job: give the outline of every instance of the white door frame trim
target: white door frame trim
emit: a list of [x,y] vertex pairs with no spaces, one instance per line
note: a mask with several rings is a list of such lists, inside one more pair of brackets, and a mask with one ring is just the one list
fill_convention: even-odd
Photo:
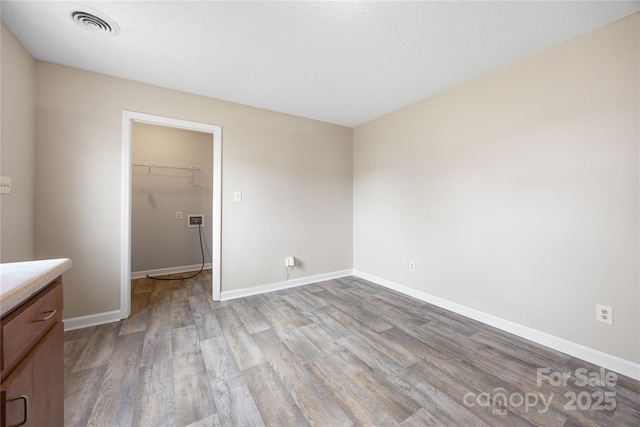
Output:
[[222,181],[222,138],[220,126],[201,123],[148,114],[123,110],[122,115],[122,129],[121,224],[121,277],[120,318],[124,319],[130,316],[131,310],[131,188],[132,159],[131,155],[133,122],[139,122],[202,132],[211,134],[213,139],[213,168],[212,245],[212,294],[214,300],[219,301],[221,293],[221,220],[222,207],[221,203]]

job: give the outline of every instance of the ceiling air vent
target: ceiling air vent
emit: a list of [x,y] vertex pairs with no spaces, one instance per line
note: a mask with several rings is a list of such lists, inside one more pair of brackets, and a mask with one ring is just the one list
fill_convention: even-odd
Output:
[[80,11],[76,11],[72,13],[73,20],[87,30],[105,35],[116,35],[120,32],[118,25],[107,17],[96,15],[98,14]]

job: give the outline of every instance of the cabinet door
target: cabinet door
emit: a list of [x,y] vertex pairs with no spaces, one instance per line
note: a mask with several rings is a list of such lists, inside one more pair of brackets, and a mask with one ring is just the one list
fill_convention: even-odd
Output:
[[2,396],[2,427],[6,427],[18,425],[62,427],[64,423],[64,359],[63,326],[60,321],[49,331],[1,385]]

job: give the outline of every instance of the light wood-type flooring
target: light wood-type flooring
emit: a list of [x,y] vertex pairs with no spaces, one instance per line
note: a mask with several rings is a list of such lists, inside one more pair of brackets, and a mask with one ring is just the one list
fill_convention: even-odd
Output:
[[[640,383],[576,359],[439,308],[354,277],[350,277],[218,303],[211,300],[210,271],[199,276],[185,281],[153,282],[145,278],[134,285],[134,304],[138,312],[125,321],[65,333],[65,425],[70,426],[337,426],[500,426],[640,426]],[[602,372],[609,385],[596,381]],[[592,384],[582,381],[591,374]]]

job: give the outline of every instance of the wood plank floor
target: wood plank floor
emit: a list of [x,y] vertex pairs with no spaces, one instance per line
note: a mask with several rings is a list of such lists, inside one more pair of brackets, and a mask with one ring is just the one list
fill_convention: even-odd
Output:
[[[609,374],[609,384],[584,384],[582,377],[601,373],[598,367],[354,277],[340,279],[223,302],[211,301],[211,273],[206,271],[194,279],[159,282],[144,279],[134,285],[133,304],[138,312],[125,321],[65,333],[65,426],[421,426],[432,425],[449,426],[640,426],[640,383],[622,375]],[[562,382],[562,372],[570,378]]]

